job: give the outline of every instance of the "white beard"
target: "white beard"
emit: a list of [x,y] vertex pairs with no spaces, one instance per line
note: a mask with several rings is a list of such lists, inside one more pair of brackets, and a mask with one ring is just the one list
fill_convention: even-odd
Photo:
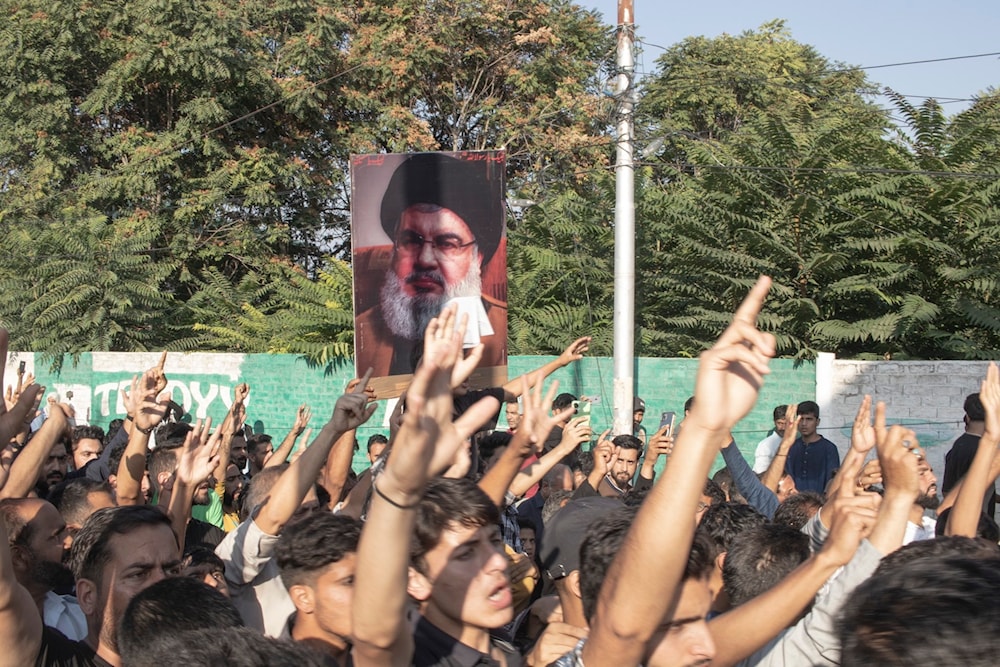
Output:
[[391,333],[396,337],[414,341],[422,340],[425,330],[431,319],[437,316],[448,301],[455,297],[476,296],[482,295],[480,264],[474,262],[462,281],[452,286],[447,284],[439,271],[422,272],[422,275],[431,275],[445,288],[443,294],[420,294],[410,297],[404,290],[406,280],[399,277],[391,266],[387,271],[380,292],[380,302],[383,319]]

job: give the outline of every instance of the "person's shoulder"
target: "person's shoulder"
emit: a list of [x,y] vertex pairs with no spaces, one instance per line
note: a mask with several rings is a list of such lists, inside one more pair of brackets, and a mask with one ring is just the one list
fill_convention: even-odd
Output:
[[487,294],[483,293],[481,295],[483,301],[487,308],[494,308],[503,310],[507,310],[507,302],[499,300]]
[[99,657],[93,649],[83,641],[74,641],[55,629],[44,625],[42,635],[40,649],[35,663],[36,667],[110,667],[108,663]]

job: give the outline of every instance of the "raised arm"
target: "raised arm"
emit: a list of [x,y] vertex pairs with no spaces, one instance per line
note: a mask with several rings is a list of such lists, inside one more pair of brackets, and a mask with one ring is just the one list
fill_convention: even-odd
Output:
[[991,362],[988,366],[986,377],[981,384],[980,397],[985,413],[985,431],[981,437],[972,462],[962,481],[946,526],[946,535],[956,535],[970,537],[977,537],[979,521],[982,512],[982,500],[996,477],[992,464],[997,452],[997,446],[1000,441],[1000,374],[995,364]]
[[276,536],[299,507],[309,490],[317,480],[320,471],[326,461],[335,442],[348,431],[352,431],[367,421],[375,411],[376,405],[368,405],[370,396],[364,392],[371,374],[369,370],[354,391],[345,393],[337,401],[330,419],[304,453],[294,461],[275,483],[268,500],[254,519],[258,527],[267,534]]
[[219,428],[220,436],[218,463],[213,473],[216,481],[215,492],[218,497],[223,498],[225,491],[225,479],[231,455],[231,444],[237,430],[242,427],[245,416],[244,402],[249,392],[249,386],[244,382],[235,387],[233,401],[222,424]]
[[453,406],[450,382],[453,368],[460,354],[465,325],[455,326],[456,308],[449,307],[429,323],[425,333],[424,354],[407,393],[407,407],[400,429],[394,438],[386,469],[374,485],[371,506],[358,549],[354,594],[367,603],[353,606],[354,664],[360,667],[407,666],[411,664],[413,649],[412,637],[405,619],[408,602],[409,541],[414,527],[416,509],[428,480],[446,469],[467,438],[500,407],[495,398],[484,398],[472,406],[455,423],[451,421]]
[[546,416],[546,406],[550,405],[558,388],[558,382],[552,383],[546,395],[542,396],[542,385],[540,381],[532,390],[527,387],[527,377],[521,376],[524,414],[521,425],[498,460],[479,482],[480,487],[499,508],[503,506],[505,497],[513,482],[517,477],[525,459],[537,452],[539,445],[544,442],[552,428],[565,416],[565,411],[553,416]]
[[4,647],[0,655],[0,667],[21,667],[34,664],[41,644],[42,630],[42,619],[30,593],[18,583],[14,572],[9,543],[8,530],[4,516],[0,512],[0,574],[0,646]]
[[737,489],[746,499],[749,505],[771,520],[780,504],[775,493],[764,486],[758,477],[753,471],[733,440],[729,437],[728,444],[723,445],[722,452],[723,459],[733,478],[733,482]]
[[[571,420],[563,430],[563,434],[559,444],[527,467],[520,470],[510,485],[509,491],[516,497],[521,497],[533,486],[541,481],[548,472],[581,444],[590,440],[592,432],[584,417]],[[549,419],[558,420],[564,415],[560,414]],[[543,436],[539,442],[545,442]]]
[[54,444],[66,435],[69,428],[69,419],[63,405],[56,403],[49,409],[49,416],[13,462],[6,483],[0,491],[0,498],[24,498],[35,484]]
[[311,417],[311,411],[308,405],[303,404],[298,407],[296,412],[296,416],[292,427],[279,446],[272,454],[268,461],[264,464],[264,468],[279,465],[286,462],[297,440],[305,430]]
[[[821,551],[810,558],[769,591],[710,621],[709,627],[716,645],[716,654],[712,662],[713,667],[733,665],[749,656],[796,621],[808,607],[825,582],[841,567],[852,559],[862,539],[869,534],[877,516],[878,496],[872,493],[857,493],[853,487],[845,487],[826,508],[832,524],[830,535]],[[860,462],[855,460],[855,475]]]
[[799,419],[797,415],[797,405],[789,404],[786,409],[785,418],[786,428],[778,449],[767,470],[762,481],[764,486],[773,493],[777,493],[778,485],[785,473],[788,453],[795,441],[798,430]]
[[[552,373],[582,358],[589,349],[591,337],[587,336],[579,338],[572,343],[554,360],[526,374],[527,384],[529,388],[544,381]],[[503,386],[505,393],[504,402],[510,402],[522,394],[523,388],[518,378],[514,379]]]
[[[693,535],[697,507],[708,472],[722,441],[730,429],[753,407],[774,350],[774,338],[756,329],[756,319],[770,287],[770,279],[761,277],[737,311],[732,322],[713,347],[700,356],[694,396],[713,397],[695,401],[680,433],[661,482],[652,488],[605,577],[591,622],[591,633],[582,653],[584,664],[630,666],[639,664],[651,638],[667,617],[677,598]],[[650,578],[636,575],[649,569],[650,559],[655,559],[657,576]]]
[[141,484],[146,468],[146,458],[150,434],[163,419],[168,409],[169,396],[160,396],[167,383],[164,369],[167,353],[163,352],[158,365],[146,371],[141,378],[137,376],[133,378],[130,391],[126,398],[127,416],[131,424],[128,443],[122,457],[117,472],[117,501],[119,505],[133,505],[142,504],[143,500]]
[[670,430],[670,424],[664,426],[660,429],[651,437],[646,445],[646,452],[640,470],[639,477],[650,482],[654,481],[655,475],[655,465],[657,461],[661,456],[668,458],[673,449],[674,439]]
[[200,419],[187,435],[185,441],[178,454],[178,464],[173,476],[172,489],[168,510],[173,530],[179,546],[179,553],[184,554],[186,529],[191,513],[194,496],[199,485],[212,474],[218,464],[221,441],[221,428],[210,437],[211,418],[202,423]]

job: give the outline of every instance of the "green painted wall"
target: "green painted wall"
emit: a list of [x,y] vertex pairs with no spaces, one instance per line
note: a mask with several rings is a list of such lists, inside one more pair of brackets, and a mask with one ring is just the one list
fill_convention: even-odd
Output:
[[[169,355],[166,368],[172,398],[198,417],[211,416],[216,423],[225,415],[232,398],[232,387],[242,380],[251,384],[247,420],[256,432],[268,432],[279,442],[292,424],[297,406],[305,402],[313,411],[312,427],[320,428],[353,373],[353,365],[347,363],[327,375],[322,369],[312,368],[295,355],[250,355],[193,353]],[[7,369],[7,383],[12,382],[17,364],[22,359],[50,393],[65,401],[68,392],[80,418],[105,428],[112,419],[125,417],[118,390],[127,387],[133,375],[157,362],[157,354],[95,353],[82,355],[75,366],[68,358],[61,373],[51,374],[45,366],[35,367],[33,354],[13,354]],[[756,409],[736,428],[735,435],[741,450],[751,458],[756,444],[771,426],[771,411],[775,405],[815,398],[815,367],[809,363],[796,367],[791,360],[774,360]],[[645,428],[651,432],[658,426],[660,412],[670,410],[682,414],[684,401],[692,394],[697,363],[695,359],[640,358],[636,361],[634,373],[638,393],[646,402]],[[613,364],[610,358],[587,358],[553,375],[560,383],[560,390],[593,400],[593,422],[596,433],[611,425]],[[366,427],[359,429],[358,437],[363,449],[355,457],[355,470],[362,470],[366,465],[363,448],[370,434],[388,432],[385,401]],[[511,377],[533,370],[554,357],[510,357],[509,373]]]

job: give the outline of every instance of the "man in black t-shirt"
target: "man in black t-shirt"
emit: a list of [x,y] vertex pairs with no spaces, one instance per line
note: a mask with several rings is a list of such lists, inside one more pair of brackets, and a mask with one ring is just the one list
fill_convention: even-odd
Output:
[[[942,493],[947,495],[951,490],[966,474],[978,449],[980,439],[985,429],[985,412],[978,392],[967,396],[964,403],[964,415],[965,431],[954,443],[952,449],[945,455],[945,466],[941,488]],[[994,483],[989,490],[983,504],[983,511],[992,518],[995,510],[996,487]]]

